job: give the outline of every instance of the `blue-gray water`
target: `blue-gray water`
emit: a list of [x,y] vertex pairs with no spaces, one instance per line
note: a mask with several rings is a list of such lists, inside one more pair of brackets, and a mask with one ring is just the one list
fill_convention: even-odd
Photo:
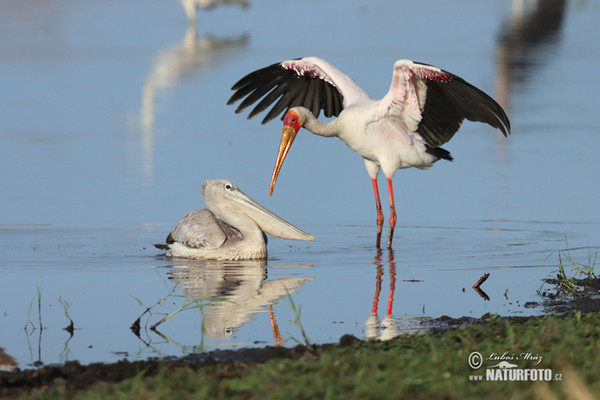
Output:
[[[199,13],[198,30],[186,32],[187,20],[177,0],[135,0],[26,2],[11,0],[0,3],[0,255],[0,347],[17,359],[20,367],[78,359],[84,363],[183,354],[193,351],[275,344],[271,316],[283,337],[302,338],[285,295],[289,288],[309,339],[318,343],[337,341],[342,334],[385,337],[419,328],[424,319],[445,315],[478,317],[488,312],[510,315],[538,314],[544,310],[524,307],[527,301],[539,301],[536,290],[557,267],[559,250],[569,248],[574,259],[584,262],[600,247],[599,131],[600,7],[599,1],[492,2],[394,1],[254,1],[249,10],[225,8]],[[467,122],[446,148],[452,152],[455,162],[440,161],[430,171],[400,170],[394,180],[398,217],[393,253],[375,251],[375,210],[371,184],[360,157],[338,141],[301,132],[282,170],[274,196],[268,197],[268,186],[282,127],[278,120],[264,126],[226,105],[232,84],[248,72],[281,60],[308,55],[323,56],[348,74],[377,99],[388,90],[394,60],[407,58],[433,64],[459,75],[501,101],[510,116],[513,134],[507,139],[488,126]],[[229,178],[256,200],[318,238],[313,244],[270,238],[268,262],[230,264],[167,260],[151,245],[161,241],[188,210],[203,207],[200,186],[205,179]],[[230,300],[180,312],[158,327],[163,337],[148,328],[195,297],[226,296]],[[168,298],[141,320],[141,339],[128,328],[146,308],[169,294]],[[487,302],[470,288],[486,271],[492,275],[482,287],[491,298]],[[59,299],[65,301],[76,328],[72,338],[62,329],[69,323]]]

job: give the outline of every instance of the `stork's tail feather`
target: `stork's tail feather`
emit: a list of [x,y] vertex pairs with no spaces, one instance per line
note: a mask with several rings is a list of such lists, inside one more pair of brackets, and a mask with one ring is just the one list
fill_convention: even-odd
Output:
[[434,148],[426,145],[426,152],[438,158],[439,159],[444,159],[450,161],[454,160],[453,159],[450,152],[440,147],[436,147]]

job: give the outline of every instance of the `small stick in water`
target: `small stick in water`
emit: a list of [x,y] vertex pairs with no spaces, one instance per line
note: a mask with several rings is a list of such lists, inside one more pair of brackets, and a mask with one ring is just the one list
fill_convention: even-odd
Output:
[[472,286],[474,289],[478,289],[481,285],[482,284],[489,278],[490,274],[491,273],[486,273]]

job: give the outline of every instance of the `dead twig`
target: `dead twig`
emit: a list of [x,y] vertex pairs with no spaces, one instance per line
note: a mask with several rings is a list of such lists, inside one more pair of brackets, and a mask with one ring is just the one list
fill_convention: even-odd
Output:
[[490,299],[486,292],[481,289],[480,286],[489,278],[490,274],[491,273],[485,273],[472,287],[485,301],[489,301]]
[[[135,335],[139,337],[140,335],[140,321],[143,316],[165,300],[170,296],[177,285],[175,285],[175,287],[164,297],[160,299],[155,303],[151,306],[146,308],[144,312],[134,321],[130,327],[130,328],[134,333]],[[140,304],[142,304],[140,300],[134,297]]]
[[471,287],[474,289],[478,289],[481,285],[482,284],[489,278],[490,274],[491,273],[486,273]]
[[489,301],[490,299],[490,298],[485,291],[484,292],[481,288],[477,287],[478,288],[473,288],[485,301]]

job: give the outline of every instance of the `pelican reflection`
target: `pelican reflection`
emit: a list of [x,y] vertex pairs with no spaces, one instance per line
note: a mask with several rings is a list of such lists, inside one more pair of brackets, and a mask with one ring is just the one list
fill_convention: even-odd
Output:
[[[177,283],[186,297],[208,299],[212,300],[209,305],[203,308],[204,319],[203,324],[204,334],[211,339],[226,339],[242,326],[253,318],[257,313],[269,311],[270,307],[289,293],[293,294],[308,281],[315,277],[279,277],[279,273],[277,279],[268,279],[269,272],[286,268],[312,267],[314,265],[303,265],[284,267],[267,266],[262,262],[258,260],[236,261],[196,261],[188,260],[173,266],[168,273],[169,279]],[[275,333],[274,316],[271,307],[270,322]],[[276,342],[281,338],[274,337]]]

